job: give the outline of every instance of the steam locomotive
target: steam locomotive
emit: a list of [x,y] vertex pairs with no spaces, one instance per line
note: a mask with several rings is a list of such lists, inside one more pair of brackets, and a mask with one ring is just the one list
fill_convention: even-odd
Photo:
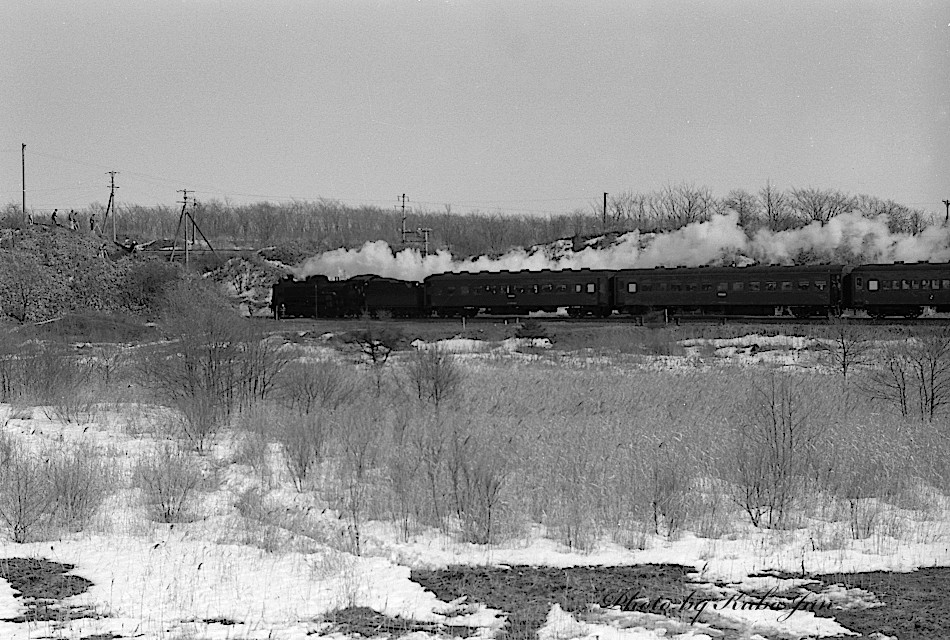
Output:
[[606,270],[555,270],[441,273],[429,276],[422,283],[364,274],[345,280],[332,280],[319,274],[299,281],[288,276],[273,286],[271,306],[274,317],[358,317],[363,315],[401,317],[473,317],[478,314],[522,315],[534,311],[566,310],[571,317],[607,317],[616,313],[634,316],[665,311],[671,314],[736,315],[766,315],[787,314],[797,317],[838,316],[845,310],[864,311],[873,317],[919,317],[927,306],[938,312],[950,312],[950,263],[899,263],[852,266],[829,264],[802,266],[694,267]]

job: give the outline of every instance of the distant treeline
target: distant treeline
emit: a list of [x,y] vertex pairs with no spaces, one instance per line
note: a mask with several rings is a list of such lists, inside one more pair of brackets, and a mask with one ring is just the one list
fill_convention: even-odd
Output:
[[[565,238],[586,238],[607,232],[650,231],[669,231],[725,213],[736,212],[741,226],[750,236],[762,228],[780,231],[801,227],[815,221],[825,223],[837,215],[854,212],[866,217],[885,220],[891,233],[917,234],[933,222],[931,213],[867,195],[852,196],[836,190],[809,188],[781,190],[768,184],[756,193],[738,189],[719,199],[707,188],[684,183],[648,193],[625,192],[608,197],[605,217],[602,201],[569,213],[544,216],[503,214],[492,212],[452,213],[448,205],[444,211],[412,211],[408,217],[409,241],[422,249],[423,238],[415,229],[430,228],[428,250],[448,249],[457,257],[501,254],[517,247],[526,247]],[[191,211],[207,239],[222,246],[279,246],[293,248],[306,255],[337,248],[353,248],[373,240],[383,240],[395,248],[402,247],[400,212],[367,206],[353,207],[331,200],[236,205],[209,199]],[[129,237],[139,241],[174,238],[181,208],[170,206],[139,206],[119,203],[115,214],[118,239]],[[3,211],[3,227],[18,226],[27,223],[18,205],[9,203]],[[101,225],[106,206],[96,203],[77,212],[84,220],[94,213]]]

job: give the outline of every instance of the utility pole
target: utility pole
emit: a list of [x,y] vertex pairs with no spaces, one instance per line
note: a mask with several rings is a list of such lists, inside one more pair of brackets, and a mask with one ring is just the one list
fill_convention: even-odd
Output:
[[[173,261],[177,248],[177,239],[184,223],[185,227],[185,245],[184,249],[186,267],[189,262],[189,247],[188,233],[190,227],[191,233],[192,241],[196,243],[196,234],[200,234],[203,240],[213,254],[217,254],[209,241],[195,221],[191,213],[189,213],[187,208],[189,203],[189,193],[195,193],[191,190],[184,189],[176,191],[183,194],[182,207],[172,247],[172,250],[169,256],[169,261]],[[192,199],[193,207],[197,207],[198,203]]]
[[26,144],[22,142],[21,153],[21,174],[22,196],[22,204],[23,214],[27,216],[26,203],[25,174],[25,152]]
[[[184,189],[177,191],[183,194],[182,207],[178,226],[179,230],[183,222],[185,224],[184,235],[184,261],[186,268],[189,266],[189,230],[190,222],[187,218],[191,218],[187,212],[187,208],[189,201],[189,190]],[[177,243],[178,231],[176,228],[176,234],[175,238]],[[175,246],[173,243],[173,255]]]
[[947,210],[947,212],[945,220],[945,225],[949,220],[950,222],[950,200],[943,200],[943,205],[944,203]]
[[603,210],[602,233],[606,234],[607,220],[607,199],[608,193],[604,191]]
[[103,227],[108,218],[111,210],[112,214],[112,218],[113,240],[114,244],[117,240],[116,221],[116,213],[114,209],[114,197],[115,189],[114,178],[118,171],[111,171],[106,173],[110,176],[110,195],[103,221]]
[[402,214],[401,237],[401,241],[402,245],[406,245],[406,238],[408,231],[406,227],[406,215],[405,211],[406,199],[406,194],[402,194],[397,200],[401,200]]
[[417,232],[423,236],[424,246],[424,255],[427,256],[429,247],[429,233],[433,230],[430,228],[418,228]]

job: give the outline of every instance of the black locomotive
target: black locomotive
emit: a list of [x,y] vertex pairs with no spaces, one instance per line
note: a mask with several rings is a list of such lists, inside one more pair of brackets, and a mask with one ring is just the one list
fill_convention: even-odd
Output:
[[950,311],[950,263],[902,263],[849,266],[827,264],[805,266],[694,267],[606,270],[549,270],[435,274],[418,283],[367,274],[336,282],[320,275],[298,281],[288,276],[273,287],[271,307],[275,317],[357,317],[361,315],[403,317],[471,317],[480,313],[521,315],[534,311],[555,311],[563,307],[570,316],[606,317],[616,313],[638,316],[651,313],[722,315],[772,315],[785,312],[797,317],[840,315],[844,310],[865,311],[873,317],[918,317],[927,306],[939,312]]

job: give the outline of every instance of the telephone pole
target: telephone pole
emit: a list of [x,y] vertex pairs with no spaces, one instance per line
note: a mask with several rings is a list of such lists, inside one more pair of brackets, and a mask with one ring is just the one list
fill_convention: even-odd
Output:
[[950,222],[950,200],[943,200],[943,204],[944,204],[947,210],[946,218],[945,221],[945,225],[949,220]]
[[606,234],[607,220],[607,199],[608,193],[604,191],[603,208],[602,231],[602,233]]
[[27,216],[26,205],[25,173],[25,152],[26,144],[22,142],[21,151],[21,174],[22,196],[22,204],[23,214]]
[[103,221],[103,227],[108,218],[111,210],[112,214],[112,220],[113,240],[114,244],[117,240],[116,223],[116,214],[114,208],[114,195],[116,187],[114,182],[114,178],[118,171],[111,171],[106,173],[110,176],[110,195]]
[[406,245],[406,238],[408,231],[406,227],[406,218],[405,207],[407,198],[405,193],[396,199],[401,200],[402,215],[401,236],[401,241],[402,245]]
[[189,228],[191,224],[190,216],[187,212],[187,208],[189,201],[189,190],[185,189],[177,191],[183,194],[183,200],[179,202],[183,204],[175,237],[175,243],[173,247],[172,257],[174,254],[174,249],[177,242],[178,232],[183,222],[185,224],[184,235],[184,261],[186,268],[189,264]]

